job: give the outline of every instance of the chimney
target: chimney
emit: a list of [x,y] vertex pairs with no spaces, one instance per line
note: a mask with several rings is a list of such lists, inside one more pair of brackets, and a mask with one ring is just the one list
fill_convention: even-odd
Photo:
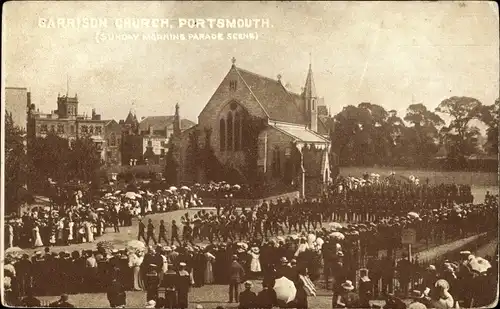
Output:
[[94,108],[92,110],[92,120],[96,120],[96,112]]
[[30,108],[31,106],[31,92],[27,92],[27,107]]
[[151,125],[148,127],[149,135],[153,135],[153,129]]

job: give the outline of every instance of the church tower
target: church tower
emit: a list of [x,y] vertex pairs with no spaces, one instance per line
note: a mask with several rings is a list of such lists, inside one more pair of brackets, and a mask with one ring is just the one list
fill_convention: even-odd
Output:
[[175,137],[180,137],[181,135],[180,114],[179,116],[179,105],[178,102],[175,106],[175,113],[173,123],[173,133]]
[[310,130],[317,132],[318,128],[318,123],[317,125],[318,117],[318,106],[317,108],[318,99],[315,87],[313,76],[312,67],[311,62],[309,65],[309,69],[305,84],[304,90],[302,94],[304,102],[304,111],[306,118],[307,123]]
[[61,97],[58,93],[57,103],[58,109],[57,111],[59,118],[65,118],[76,117],[78,114],[78,98],[76,93],[74,97],[69,97],[67,94],[62,96]]

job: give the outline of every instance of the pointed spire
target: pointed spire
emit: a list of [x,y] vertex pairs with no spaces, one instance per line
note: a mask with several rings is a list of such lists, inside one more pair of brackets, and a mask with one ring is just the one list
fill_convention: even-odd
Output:
[[309,69],[304,88],[304,90],[303,94],[304,94],[306,98],[313,98],[317,97],[313,75],[311,63],[309,65]]

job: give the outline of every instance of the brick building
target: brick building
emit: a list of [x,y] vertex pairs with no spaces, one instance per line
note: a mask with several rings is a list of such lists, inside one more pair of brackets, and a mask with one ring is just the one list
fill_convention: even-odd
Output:
[[[304,196],[314,196],[320,194],[324,185],[330,181],[329,153],[330,149],[327,108],[323,104],[323,100],[317,96],[311,65],[309,69],[302,94],[293,93],[283,86],[280,74],[276,80],[236,67],[235,58],[229,71],[198,117],[198,124],[183,133],[180,158],[182,182],[204,182],[211,179],[205,166],[197,166],[192,154],[193,149],[204,149],[210,147],[218,164],[226,170],[226,174],[243,183],[253,182],[271,186],[288,185],[295,188]],[[250,176],[256,168],[257,178]],[[196,146],[192,140],[197,140]]]
[[179,115],[179,107],[177,103],[175,115],[157,116],[153,116],[143,117],[139,123],[134,112],[130,111],[125,121],[120,121],[123,128],[124,147],[122,151],[124,153],[122,165],[130,165],[132,160],[137,160],[131,164],[165,164],[165,158],[168,151],[169,140],[173,133],[175,124],[178,118],[180,131],[183,131],[195,125],[195,123],[187,119],[181,119]]
[[83,136],[89,136],[96,145],[99,150],[101,158],[105,163],[113,158],[106,156],[111,153],[108,150],[108,146],[106,142],[106,129],[111,120],[102,120],[100,115],[93,110],[91,117],[84,115],[78,114],[78,98],[76,93],[74,97],[69,97],[68,95],[58,96],[57,101],[57,109],[48,114],[43,113],[35,109],[35,105],[31,104],[28,114],[28,120],[27,129],[28,139],[36,137],[45,137],[49,133],[53,133],[63,138],[68,139],[69,142]]
[[5,112],[11,114],[14,124],[26,132],[27,124],[27,117],[29,108],[31,104],[31,94],[26,88],[18,87],[5,87]]

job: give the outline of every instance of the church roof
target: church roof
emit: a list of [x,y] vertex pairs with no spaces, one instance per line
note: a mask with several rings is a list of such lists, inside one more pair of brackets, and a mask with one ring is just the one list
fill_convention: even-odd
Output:
[[[165,127],[173,125],[174,119],[174,115],[168,115],[164,116],[149,116],[143,119],[139,124],[139,131],[145,131],[149,130],[150,125],[153,131],[165,130]],[[195,123],[187,119],[181,119],[180,124],[181,130],[187,129],[195,125]]]
[[133,124],[137,123],[137,119],[135,114],[131,113],[133,112],[131,111],[130,110],[126,118],[124,123],[127,124]]
[[257,100],[272,120],[297,124],[305,124],[304,115],[297,105],[297,101],[301,97],[296,94],[291,93],[283,86],[279,80],[272,79],[240,68],[235,67],[240,76],[244,81],[246,85],[251,91]]
[[293,138],[298,141],[309,143],[328,143],[329,141],[328,139],[313,131],[308,129],[304,126],[292,126],[288,125],[274,124],[272,127],[281,132]]

